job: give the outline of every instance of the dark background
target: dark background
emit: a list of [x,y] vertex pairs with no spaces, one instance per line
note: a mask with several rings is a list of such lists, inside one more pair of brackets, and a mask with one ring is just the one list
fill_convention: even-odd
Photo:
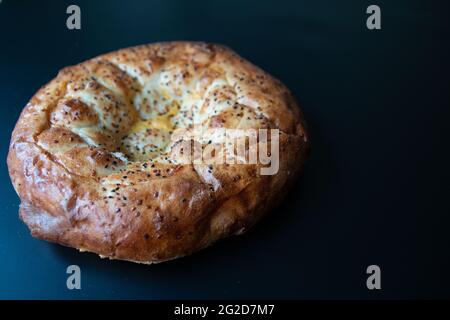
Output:
[[[449,123],[450,119],[449,40],[449,5],[444,1],[244,1],[29,1],[3,0],[0,4],[0,141],[2,161],[0,165],[0,298],[290,298],[450,298]],[[133,45],[167,40],[201,40],[226,44],[248,59],[282,80],[298,97],[311,131],[313,149],[302,178],[281,206],[244,236],[228,239],[189,257],[162,264],[149,266],[117,261],[101,260],[97,256],[33,239],[17,215],[19,200],[11,185],[5,161],[11,132],[22,108],[38,88],[54,77],[59,69],[106,52]],[[82,14],[82,30],[72,32],[66,28],[66,9],[69,4],[79,4]],[[382,30],[371,31],[366,28],[366,7],[371,4],[380,5],[382,12]],[[82,271],[82,290],[66,290],[66,266],[78,264]],[[382,289],[370,291],[366,287],[366,267],[372,264],[380,265],[382,273]]]

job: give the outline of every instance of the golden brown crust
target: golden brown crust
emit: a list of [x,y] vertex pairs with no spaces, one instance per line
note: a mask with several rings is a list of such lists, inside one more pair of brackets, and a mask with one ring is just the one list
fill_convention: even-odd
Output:
[[[30,229],[33,236],[112,258],[147,263],[163,261],[189,254],[226,236],[243,232],[274,206],[302,167],[309,145],[303,118],[295,100],[287,88],[277,80],[221,45],[187,42],[172,42],[140,46],[112,52],[62,70],[55,79],[39,90],[23,110],[12,135],[8,159],[9,172],[15,189],[21,199],[20,216]],[[280,129],[279,171],[274,175],[260,175],[260,164],[224,164],[180,163],[174,153],[178,144],[170,140],[178,130],[191,130],[195,121],[207,129],[220,128],[243,129]]]

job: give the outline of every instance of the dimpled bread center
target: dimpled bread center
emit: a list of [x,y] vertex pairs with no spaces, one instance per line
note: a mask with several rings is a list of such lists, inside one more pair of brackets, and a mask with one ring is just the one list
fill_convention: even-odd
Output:
[[[262,72],[257,73],[253,70],[241,70],[229,65],[227,60],[221,56],[217,58],[215,52],[207,46],[187,46],[183,52],[175,54],[163,48],[149,56],[147,49],[145,57],[139,49],[125,50],[113,55],[105,55],[62,70],[46,94],[59,96],[54,104],[48,103],[50,126],[39,135],[38,144],[55,156],[71,171],[78,174],[105,175],[130,169],[138,163],[149,162],[173,164],[178,160],[170,156],[172,148],[177,142],[172,135],[182,130],[189,130],[198,125],[204,130],[213,128],[254,129],[270,126],[261,102],[267,100],[250,99],[253,88],[258,93],[264,91],[268,77]],[[214,137],[207,137],[207,143],[215,143]],[[268,87],[275,85],[269,82]]]

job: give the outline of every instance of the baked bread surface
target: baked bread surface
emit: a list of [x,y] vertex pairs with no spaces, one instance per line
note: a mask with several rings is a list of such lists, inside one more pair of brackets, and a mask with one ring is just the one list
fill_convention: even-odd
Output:
[[[61,70],[57,76],[34,95],[23,111],[13,132],[8,157],[8,168],[13,185],[21,200],[20,216],[30,229],[33,236],[111,258],[146,263],[160,262],[189,254],[226,236],[244,232],[279,201],[302,167],[309,145],[305,124],[295,99],[283,84],[226,47],[214,44],[187,42],[171,42],[146,45],[119,50]],[[178,142],[196,125],[204,129],[279,129],[279,169],[275,175],[261,175],[261,164],[211,164],[179,161],[182,154],[177,148]],[[199,147],[220,142],[213,136],[195,142]]]

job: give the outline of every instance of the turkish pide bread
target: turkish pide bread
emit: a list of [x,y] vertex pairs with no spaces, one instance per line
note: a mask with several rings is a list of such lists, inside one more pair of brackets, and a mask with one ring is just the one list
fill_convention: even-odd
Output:
[[[119,50],[61,70],[55,78],[37,92],[23,110],[13,132],[8,157],[8,168],[13,185],[21,200],[19,215],[35,237],[115,259],[120,259],[143,263],[155,263],[187,255],[227,236],[244,232],[279,202],[302,168],[309,146],[308,136],[302,114],[291,92],[279,81],[222,45],[191,42],[170,42],[152,44]],[[252,152],[258,155],[257,161],[249,161]],[[260,155],[265,150],[270,162]]]

